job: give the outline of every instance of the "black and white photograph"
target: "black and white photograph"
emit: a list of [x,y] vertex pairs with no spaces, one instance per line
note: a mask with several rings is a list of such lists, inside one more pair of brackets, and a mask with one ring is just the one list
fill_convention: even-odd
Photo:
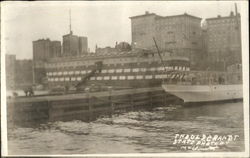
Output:
[[248,1],[241,1],[236,1],[9,1],[1,2],[1,146],[2,156],[105,156],[126,157],[130,156],[141,157],[231,157],[238,158],[249,157],[249,42]]

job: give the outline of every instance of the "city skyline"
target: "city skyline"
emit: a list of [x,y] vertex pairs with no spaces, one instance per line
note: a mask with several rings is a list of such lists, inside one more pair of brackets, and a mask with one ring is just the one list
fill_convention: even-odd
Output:
[[[62,36],[69,33],[69,10],[71,9],[72,28],[73,34],[80,36],[84,36],[88,37],[90,51],[93,52],[96,45],[99,47],[114,46],[115,42],[119,42],[123,41],[131,43],[131,23],[129,17],[143,14],[147,11],[163,16],[179,15],[185,13],[200,17],[204,20],[206,18],[216,17],[217,15],[228,16],[230,11],[234,11],[234,2],[184,2],[186,3],[168,1],[164,2],[130,2],[125,1],[121,2],[41,2],[18,2],[4,3],[2,13],[4,14],[3,21],[3,37],[5,44],[6,53],[16,55],[18,59],[28,59],[32,58],[32,41],[44,38],[48,38],[51,40],[58,40],[62,42]],[[238,3],[238,11],[241,12],[240,7],[240,3]],[[38,16],[34,16],[35,13]]]

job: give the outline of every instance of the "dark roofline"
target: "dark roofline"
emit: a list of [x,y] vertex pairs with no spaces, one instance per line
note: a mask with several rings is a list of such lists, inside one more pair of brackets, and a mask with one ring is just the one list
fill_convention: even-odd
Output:
[[202,20],[202,18],[198,17],[185,13],[183,14],[178,15],[166,16],[158,16],[157,18],[161,19],[164,18],[170,18],[181,17],[185,16],[193,18],[200,20]]
[[202,20],[202,18],[187,14],[187,13],[182,14],[178,15],[166,16],[161,16],[154,13],[149,13],[147,14],[139,15],[137,16],[129,17],[130,19],[139,18],[147,16],[151,16],[154,15],[157,17],[155,18],[161,19],[166,18],[170,18],[181,17],[185,16],[193,18],[200,20]]
[[131,19],[139,18],[147,16],[157,15],[154,13],[150,13],[146,14],[140,15],[129,17]]
[[46,41],[52,41],[48,38],[44,39],[39,39],[31,42],[35,42]]
[[[235,14],[234,16],[229,16],[219,17],[207,18],[205,19],[206,21],[213,20],[225,19],[236,18]],[[237,17],[240,17],[240,15],[239,13]]]
[[67,36],[71,36],[69,35],[76,36],[74,35],[69,33],[69,34],[62,35],[64,36],[62,37]]
[[53,42],[62,42],[59,40],[52,40],[54,41],[50,41]]

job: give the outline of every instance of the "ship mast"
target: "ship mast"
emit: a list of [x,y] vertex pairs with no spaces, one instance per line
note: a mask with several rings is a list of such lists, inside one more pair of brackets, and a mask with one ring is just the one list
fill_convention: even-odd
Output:
[[[153,37],[153,41],[154,41],[157,51],[157,52],[161,60],[161,62],[164,68],[164,71],[167,72],[167,75],[169,72],[167,72],[166,67],[164,62],[159,49],[158,45],[157,45],[157,43],[154,37]],[[162,81],[164,85],[164,79],[162,78]],[[170,73],[172,73],[170,72]]]
[[163,59],[159,50],[159,48],[154,37],[153,36],[153,40],[155,44],[157,51],[158,54],[161,60],[162,65],[164,66],[164,70],[166,71],[166,69]]
[[241,33],[240,29],[241,31],[238,19],[238,16],[240,19],[240,15],[238,13],[237,9],[237,5],[235,2],[235,12],[236,16],[235,14],[236,20],[236,25],[237,37],[239,41],[239,45],[240,55],[242,54],[242,50],[241,46],[242,42],[241,44],[241,37],[240,39],[241,35],[240,37]]
[[72,34],[71,23],[71,8],[69,11],[69,28],[70,34]]

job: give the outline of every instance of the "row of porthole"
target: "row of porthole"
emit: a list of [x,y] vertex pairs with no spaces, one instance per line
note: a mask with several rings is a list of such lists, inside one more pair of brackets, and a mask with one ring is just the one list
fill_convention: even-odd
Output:
[[[141,75],[131,76],[133,75],[125,76],[102,76],[94,77],[90,77],[90,80],[100,80],[98,81],[103,80],[133,80],[137,79],[135,80],[148,79],[158,79],[175,78],[181,78],[184,76],[182,75],[177,74],[173,75],[167,74],[169,75],[164,74],[166,75]],[[64,77],[66,78],[60,77],[62,78],[48,78],[49,83],[50,82],[59,81],[80,81],[83,79],[80,77]]]
[[[101,73],[121,73],[123,72],[125,73],[136,72],[134,73],[138,72],[155,71],[164,71],[164,67],[160,67],[156,68],[135,68],[131,69],[127,68],[123,69],[113,69],[105,70],[101,70]],[[72,75],[87,74],[91,72],[91,70],[79,70],[77,71],[68,71],[60,72],[62,71],[58,72],[47,72],[47,76],[55,76],[68,75]],[[166,70],[175,70],[184,71],[188,71],[191,69],[188,67],[180,67],[176,66],[174,67],[165,67]]]

